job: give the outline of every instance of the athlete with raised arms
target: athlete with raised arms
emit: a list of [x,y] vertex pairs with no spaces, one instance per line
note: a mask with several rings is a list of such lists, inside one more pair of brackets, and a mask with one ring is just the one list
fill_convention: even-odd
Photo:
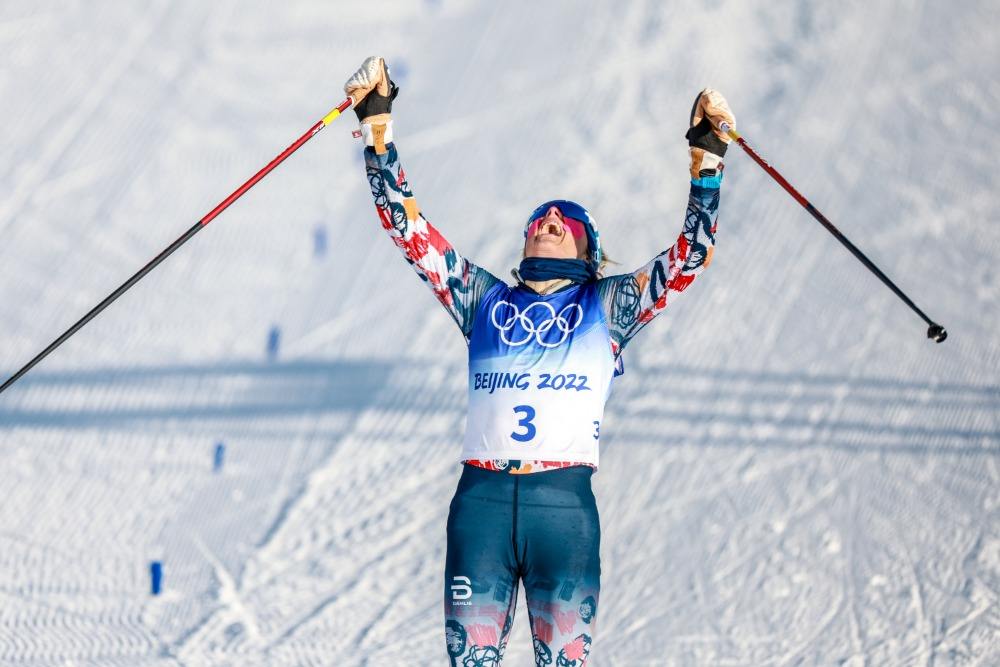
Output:
[[513,288],[459,254],[422,215],[399,161],[389,111],[398,91],[382,58],[369,57],[345,85],[361,124],[367,175],[381,224],[459,327],[469,346],[469,409],[461,459],[464,468],[449,511],[444,586],[445,646],[453,667],[499,667],[512,624],[520,581],[524,585],[537,666],[585,667],[595,632],[600,587],[599,520],[590,480],[597,467],[600,426],[613,377],[621,371],[621,354],[632,337],[670,303],[709,265],[713,252],[724,154],[730,139],[718,129],[720,122],[736,123],[725,99],[716,91],[704,89],[695,100],[688,130],[691,188],[682,230],[673,245],[634,272],[602,278],[606,261],[593,217],[583,206],[563,199],[543,203],[528,216],[524,226],[524,254]]

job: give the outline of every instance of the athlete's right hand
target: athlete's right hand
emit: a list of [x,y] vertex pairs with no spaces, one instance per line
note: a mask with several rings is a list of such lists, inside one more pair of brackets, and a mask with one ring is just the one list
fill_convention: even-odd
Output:
[[685,136],[689,141],[690,168],[691,178],[696,179],[705,176],[715,176],[722,167],[721,163],[731,139],[727,133],[722,131],[721,126],[723,121],[735,130],[736,121],[727,101],[721,93],[707,87],[699,93],[692,108],[688,132]]
[[354,109],[360,121],[368,122],[375,116],[385,115],[384,121],[388,120],[388,115],[391,111],[392,102],[398,94],[399,90],[398,86],[391,80],[388,67],[382,57],[370,56],[365,60],[361,66],[347,81],[344,86],[344,92],[355,100]]

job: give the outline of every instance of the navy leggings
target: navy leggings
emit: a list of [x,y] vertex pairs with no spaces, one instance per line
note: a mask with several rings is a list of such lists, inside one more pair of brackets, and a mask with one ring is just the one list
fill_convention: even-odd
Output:
[[447,525],[447,550],[444,589],[446,647],[454,667],[499,667],[514,617],[519,579],[524,585],[533,639],[536,666],[583,667],[587,662],[596,621],[600,574],[599,544],[600,536],[599,518],[591,486],[592,469],[583,465],[529,474],[509,474],[466,465],[451,503]]

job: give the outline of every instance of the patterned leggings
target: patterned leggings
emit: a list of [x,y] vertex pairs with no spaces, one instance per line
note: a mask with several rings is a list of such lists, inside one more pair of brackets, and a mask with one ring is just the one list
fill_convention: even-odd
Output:
[[580,466],[523,475],[492,471],[466,465],[450,507],[447,528],[447,550],[444,590],[446,648],[453,667],[500,667],[515,613],[519,579],[524,583],[537,667],[584,667],[587,663],[596,621],[600,574],[599,544],[600,536],[599,518],[591,486],[592,468]]

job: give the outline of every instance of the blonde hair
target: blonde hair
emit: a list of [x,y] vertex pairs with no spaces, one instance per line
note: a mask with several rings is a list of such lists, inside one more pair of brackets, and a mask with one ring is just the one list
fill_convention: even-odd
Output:
[[601,259],[597,271],[597,278],[603,278],[605,270],[608,265],[618,265],[618,262],[610,258],[607,253],[602,247],[601,255]]

